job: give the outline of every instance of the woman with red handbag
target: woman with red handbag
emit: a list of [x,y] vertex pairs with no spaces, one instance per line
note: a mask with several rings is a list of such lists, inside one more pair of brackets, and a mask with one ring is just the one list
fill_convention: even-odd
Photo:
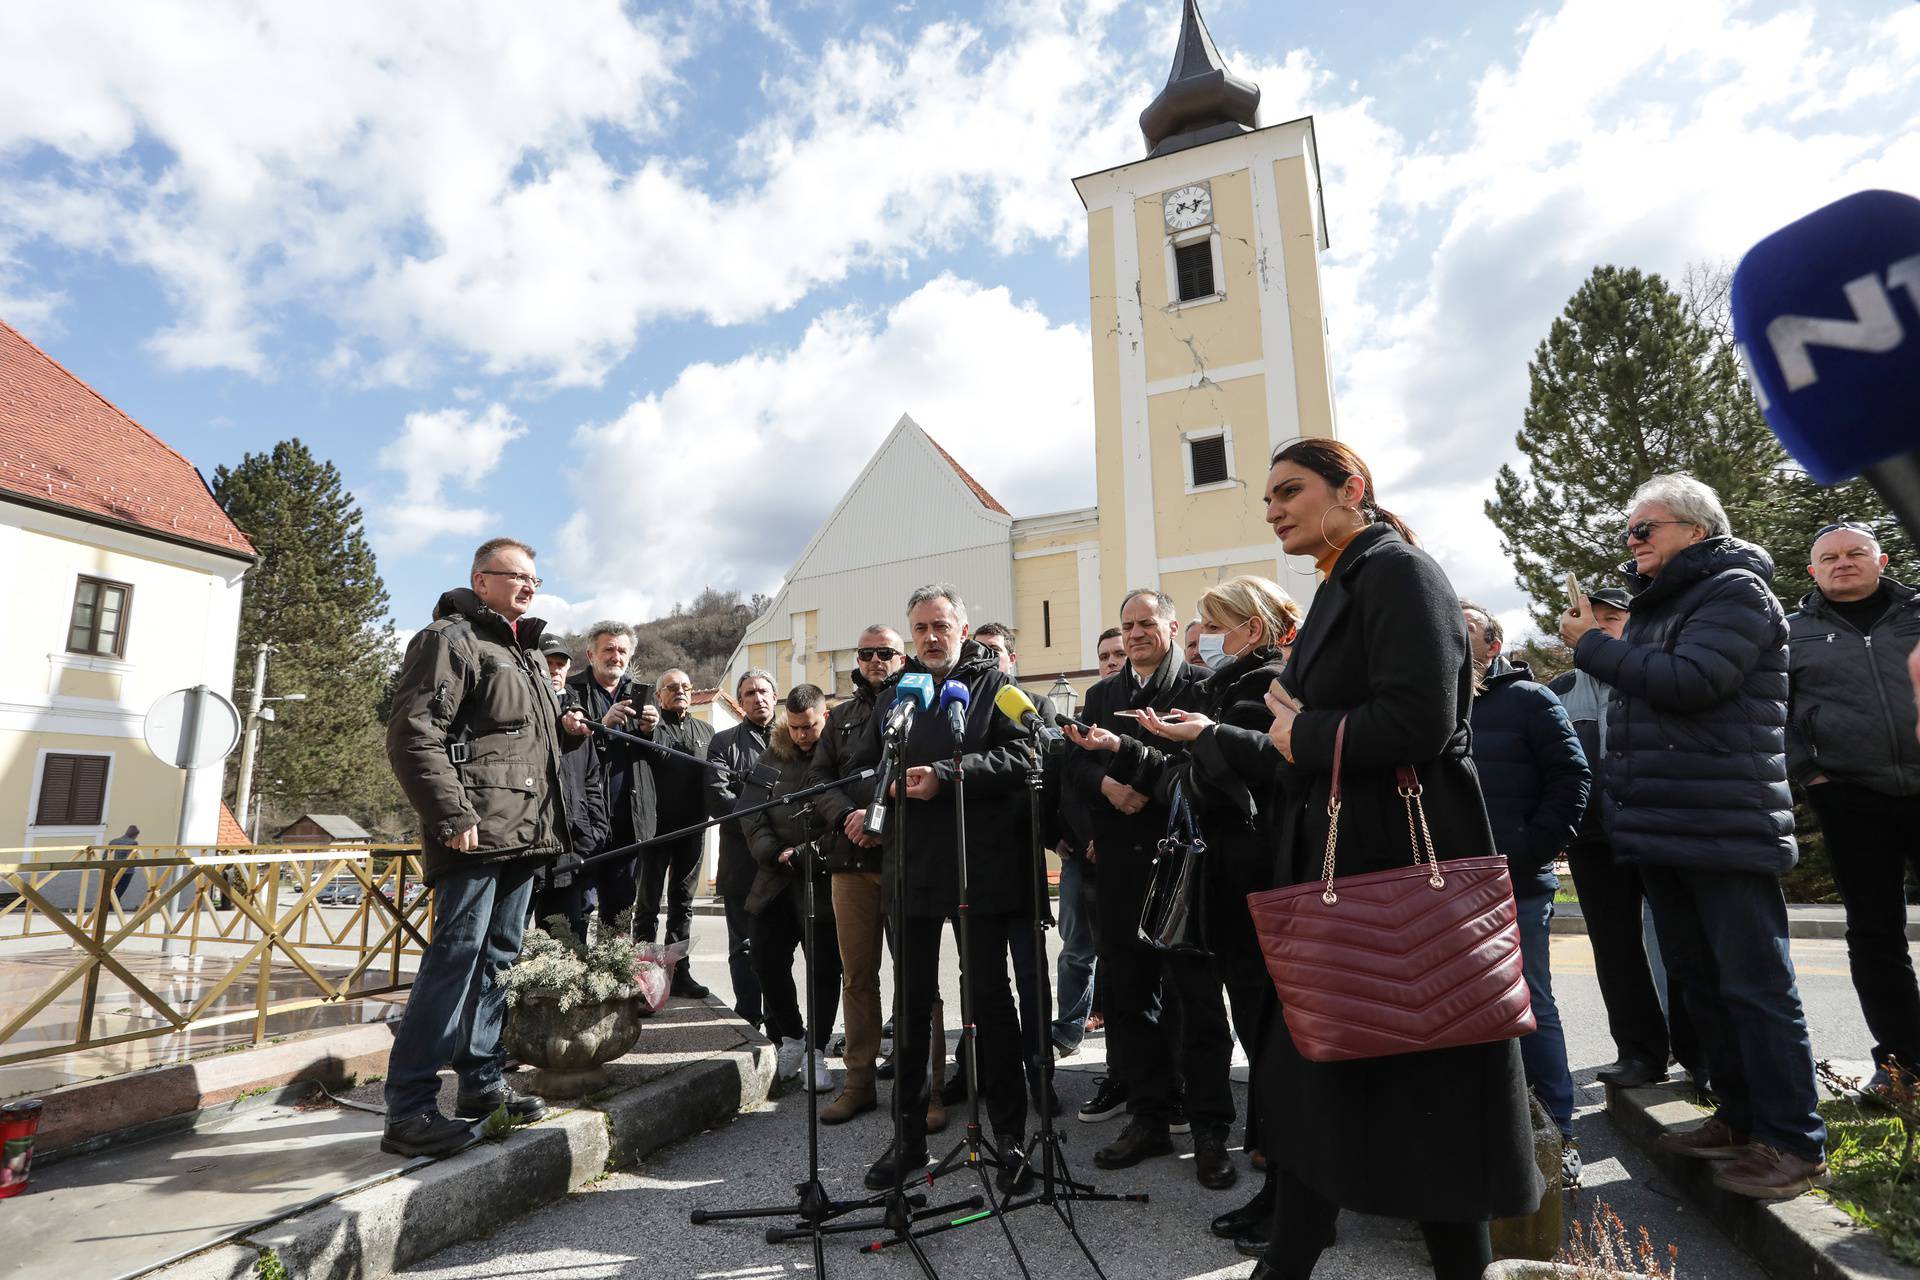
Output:
[[[1313,558],[1324,578],[1268,706],[1275,716],[1266,742],[1253,743],[1245,730],[1215,729],[1222,752],[1274,761],[1289,799],[1280,816],[1275,883],[1287,887],[1251,899],[1270,973],[1285,978],[1290,1008],[1267,1017],[1252,1079],[1263,1130],[1285,1137],[1268,1147],[1278,1189],[1270,1249],[1254,1276],[1295,1280],[1310,1275],[1342,1209],[1419,1221],[1439,1280],[1476,1279],[1491,1260],[1488,1220],[1533,1212],[1545,1190],[1532,1150],[1528,1099],[1515,1034],[1530,1028],[1505,865],[1499,864],[1468,743],[1473,674],[1458,594],[1402,521],[1378,505],[1368,467],[1349,447],[1330,439],[1305,439],[1277,451],[1267,481],[1267,518],[1286,554]],[[1359,981],[1392,972],[1393,961],[1451,943],[1464,947],[1473,972],[1511,969],[1512,982],[1489,997],[1480,981],[1452,982],[1459,965],[1441,964],[1382,992]],[[1483,1029],[1486,1042],[1402,1051],[1408,1044],[1449,1042],[1448,1019]],[[1372,945],[1384,957],[1377,969],[1354,951]],[[1503,902],[1506,932],[1487,933]],[[1453,1002],[1430,989],[1441,976]]]

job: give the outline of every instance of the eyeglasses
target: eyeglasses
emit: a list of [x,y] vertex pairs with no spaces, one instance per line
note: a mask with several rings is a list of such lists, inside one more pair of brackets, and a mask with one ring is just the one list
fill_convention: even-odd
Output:
[[897,656],[899,651],[889,646],[857,647],[856,652],[857,659],[861,661],[869,661],[873,660],[890,661]]
[[508,571],[481,570],[476,572],[481,576],[496,576],[507,577],[537,590],[543,583],[543,579],[530,575]]
[[659,692],[666,694],[691,691],[693,687],[691,683],[670,683],[659,686]]
[[1648,540],[1654,527],[1662,525],[1690,525],[1695,522],[1680,520],[1644,520],[1627,527],[1624,532],[1624,541],[1628,543]]

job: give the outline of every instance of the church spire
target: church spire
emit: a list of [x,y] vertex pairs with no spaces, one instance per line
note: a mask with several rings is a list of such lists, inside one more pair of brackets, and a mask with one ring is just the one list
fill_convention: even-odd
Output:
[[1251,131],[1255,123],[1260,94],[1258,86],[1235,76],[1226,69],[1194,1],[1184,0],[1182,25],[1170,75],[1164,88],[1140,116],[1140,126],[1152,157]]

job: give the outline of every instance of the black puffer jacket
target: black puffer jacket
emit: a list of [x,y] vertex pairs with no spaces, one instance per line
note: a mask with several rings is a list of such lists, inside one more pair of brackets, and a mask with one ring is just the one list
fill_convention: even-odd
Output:
[[1603,816],[1617,858],[1689,869],[1781,873],[1798,857],[1784,752],[1788,688],[1787,626],[1782,610],[1767,587],[1774,567],[1762,549],[1726,535],[1704,540],[1681,551],[1652,579],[1628,572],[1636,592],[1623,640],[1593,629],[1575,646],[1576,665],[1611,686]]
[[[768,747],[770,729],[746,721],[716,733],[708,745],[708,759],[727,766],[731,772],[709,771],[705,783],[709,818],[723,818],[732,813],[741,796],[746,777],[750,776]],[[740,820],[732,820],[721,823],[716,891],[722,898],[747,896],[752,888],[756,869]]]
[[[810,786],[846,777],[878,764],[879,741],[873,730],[872,719],[878,699],[889,696],[893,679],[876,688],[856,671],[853,678],[855,695],[830,709],[820,743],[811,756]],[[872,795],[872,781],[823,792],[814,802],[815,813],[826,826],[821,850],[828,869],[837,872],[878,872],[883,858],[880,847],[864,848],[847,839],[843,828],[846,814],[865,805]]]
[[1897,581],[1882,579],[1892,603],[1865,635],[1840,617],[1817,589],[1802,599],[1799,611],[1788,617],[1791,640],[1791,688],[1786,743],[1789,772],[1802,785],[1819,774],[1895,797],[1920,793],[1920,746],[1915,737],[1916,709],[1906,663],[1920,636],[1920,592]]
[[[560,711],[538,646],[545,622],[524,616],[513,626],[468,588],[444,592],[434,608],[434,621],[412,638],[395,681],[386,747],[396,778],[420,818],[425,877],[430,881],[457,867],[559,855],[569,848],[568,818],[561,775],[562,751],[586,749],[586,740],[561,731]],[[477,826],[480,847],[467,853],[451,851],[444,842]]]
[[[993,653],[971,640],[964,641],[948,677],[968,687],[970,699],[960,751],[964,779],[971,909],[980,915],[1030,913],[1032,862],[1024,808],[1016,794],[1026,783],[1020,729],[995,709],[994,698],[1007,681]],[[905,914],[914,917],[943,917],[955,914],[957,903],[958,841],[953,787],[955,746],[945,713],[935,709],[919,713],[908,736],[905,766],[931,766],[942,786],[932,800],[907,800],[895,805],[884,836],[883,884],[891,902],[894,860],[900,856],[900,834],[906,832]],[[893,702],[890,697],[877,706],[870,728],[877,759],[881,732]],[[917,659],[908,661],[905,672],[925,672]]]
[[1562,704],[1546,687],[1533,681],[1527,664],[1497,658],[1474,701],[1470,718],[1473,754],[1498,851],[1508,859],[1515,897],[1526,898],[1550,893],[1559,886],[1552,863],[1575,834],[1588,799],[1590,771],[1581,746]]

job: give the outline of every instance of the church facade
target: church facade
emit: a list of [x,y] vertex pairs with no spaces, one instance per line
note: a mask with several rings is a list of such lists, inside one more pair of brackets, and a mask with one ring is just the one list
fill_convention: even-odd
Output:
[[[950,580],[966,594],[971,623],[1002,621],[1016,628],[1022,682],[1043,688],[1060,677],[1082,691],[1095,673],[1097,635],[1116,622],[1124,592],[1143,585],[1168,592],[1188,618],[1205,587],[1240,573],[1272,577],[1304,604],[1314,590],[1311,567],[1286,562],[1263,519],[1262,486],[1272,450],[1291,439],[1337,433],[1318,258],[1328,244],[1312,118],[1259,125],[1259,89],[1226,69],[1193,0],[1187,0],[1169,81],[1140,118],[1147,156],[1074,180],[1086,208],[1098,503],[1092,508],[1016,518],[909,418],[903,416],[791,569],[769,608],[751,625],[729,666],[730,684],[748,669],[768,669],[783,689],[804,680],[841,696],[849,692],[859,631],[874,621],[905,629],[902,604],[914,585]],[[899,545],[899,494],[916,494],[914,545]]]

